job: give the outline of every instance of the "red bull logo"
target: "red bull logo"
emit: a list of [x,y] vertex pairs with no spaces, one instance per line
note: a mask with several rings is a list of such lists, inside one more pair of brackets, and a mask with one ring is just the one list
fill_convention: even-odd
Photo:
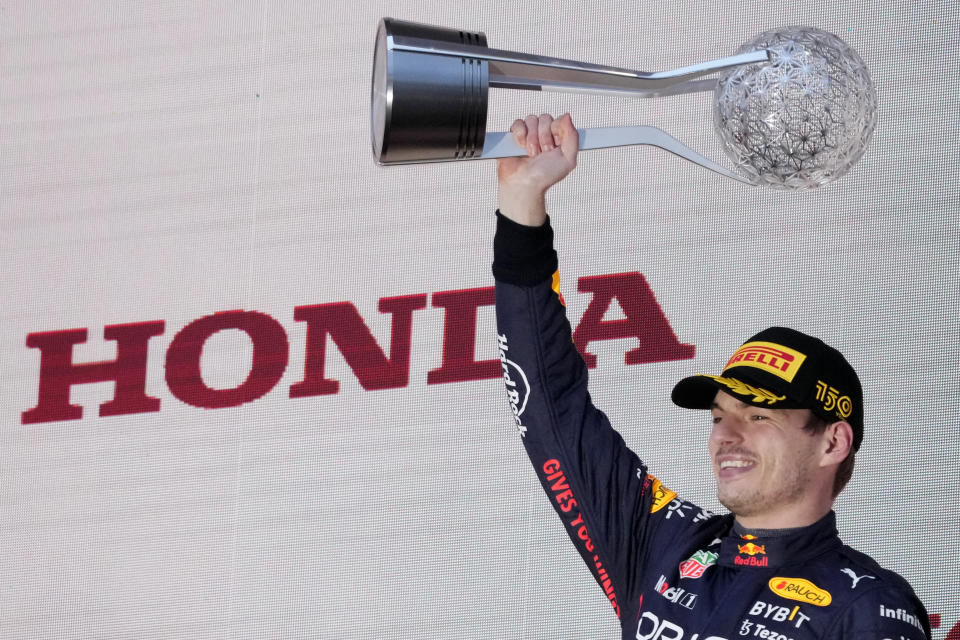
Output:
[[[737,545],[738,550],[741,555],[734,558],[734,564],[739,566],[762,567],[768,566],[769,558],[765,557],[761,558],[755,557],[759,555],[766,556],[766,552],[765,545],[758,545],[752,541],[758,537],[748,534],[743,536],[743,539],[747,541],[744,545]],[[749,557],[743,557],[744,554]]]
[[765,556],[761,558],[753,557],[734,556],[734,564],[738,566],[756,567],[760,568],[769,566],[769,558]]
[[752,542],[748,542],[747,544],[743,545],[738,545],[738,549],[739,553],[744,554],[751,556],[754,556],[759,554],[766,555],[765,545],[758,545]]

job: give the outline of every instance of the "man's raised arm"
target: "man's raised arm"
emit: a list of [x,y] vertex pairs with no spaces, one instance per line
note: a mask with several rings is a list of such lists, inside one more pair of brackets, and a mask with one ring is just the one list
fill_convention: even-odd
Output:
[[503,159],[498,166],[500,208],[494,245],[498,340],[508,398],[522,441],[543,487],[577,549],[619,616],[623,599],[635,600],[635,568],[643,565],[644,541],[655,480],[647,475],[639,459],[625,445],[604,414],[593,406],[587,388],[587,368],[572,342],[571,331],[560,292],[552,230],[543,204],[547,189],[567,176],[576,167],[578,135],[568,114],[556,120],[546,115],[517,120],[511,128],[517,142],[528,150],[528,157]]

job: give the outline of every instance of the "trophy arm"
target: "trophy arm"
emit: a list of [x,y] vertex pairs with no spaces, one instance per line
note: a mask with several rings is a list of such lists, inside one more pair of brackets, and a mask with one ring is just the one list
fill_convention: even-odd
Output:
[[[615,126],[579,129],[579,150],[585,150],[640,145],[654,146],[670,152],[684,159],[721,175],[755,187],[756,182],[731,171],[700,154],[659,128],[648,126]],[[526,150],[515,143],[511,132],[487,132],[482,153],[478,159],[488,159],[527,156]]]
[[[558,93],[572,93],[622,98],[645,98],[664,97],[694,93],[714,91],[718,82],[717,78],[702,78],[693,80],[688,80],[653,90],[640,90],[624,88],[605,88],[587,87],[571,83],[556,82],[551,84],[542,84],[538,87],[528,86],[523,88]],[[491,82],[489,86],[503,87],[504,85]],[[520,88],[512,84],[510,88]]]
[[397,35],[389,35],[390,50],[454,57],[466,57],[486,61],[489,65],[489,86],[501,88],[574,92],[614,91],[621,94],[632,94],[637,97],[652,97],[705,90],[707,85],[699,85],[695,88],[673,92],[664,92],[665,88],[681,84],[705,75],[747,64],[766,62],[770,59],[767,50],[762,49],[661,72],[641,72],[614,67],[490,48],[483,46],[442,42],[431,39]]

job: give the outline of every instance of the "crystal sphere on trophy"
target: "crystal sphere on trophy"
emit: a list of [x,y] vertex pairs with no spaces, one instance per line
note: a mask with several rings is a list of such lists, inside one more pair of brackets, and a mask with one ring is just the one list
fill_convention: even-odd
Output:
[[867,68],[858,54],[836,35],[810,27],[789,27],[763,33],[742,46],[731,56],[663,72],[644,72],[489,48],[484,34],[383,18],[377,31],[371,87],[371,144],[375,160],[382,165],[454,161],[527,155],[508,132],[485,132],[489,88],[581,93],[622,98],[655,98],[706,91],[714,92],[714,123],[725,151],[734,163],[733,171],[701,155],[661,129],[646,124],[579,129],[581,150],[634,145],[654,145],[717,173],[746,184],[789,190],[816,188],[844,175],[865,153],[877,120],[877,96]]
[[809,189],[825,184],[845,174],[864,155],[877,121],[877,97],[867,68],[858,54],[835,35],[812,27],[794,26],[763,33],[740,47],[738,54],[764,48],[771,56],[767,64],[738,67],[721,75],[715,88],[714,121],[725,150],[739,172],[766,186],[781,189]]

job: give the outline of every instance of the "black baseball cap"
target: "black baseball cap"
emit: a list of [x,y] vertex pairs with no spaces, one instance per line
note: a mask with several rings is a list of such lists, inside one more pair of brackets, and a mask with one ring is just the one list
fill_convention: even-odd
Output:
[[789,328],[771,327],[753,336],[737,349],[724,368],[720,376],[701,374],[682,379],[675,385],[671,396],[674,403],[681,407],[693,409],[710,409],[717,390],[721,390],[748,404],[777,409],[809,409],[818,417],[829,422],[846,421],[853,427],[853,451],[859,450],[863,435],[863,401],[861,384],[855,371],[840,352],[816,338]]

